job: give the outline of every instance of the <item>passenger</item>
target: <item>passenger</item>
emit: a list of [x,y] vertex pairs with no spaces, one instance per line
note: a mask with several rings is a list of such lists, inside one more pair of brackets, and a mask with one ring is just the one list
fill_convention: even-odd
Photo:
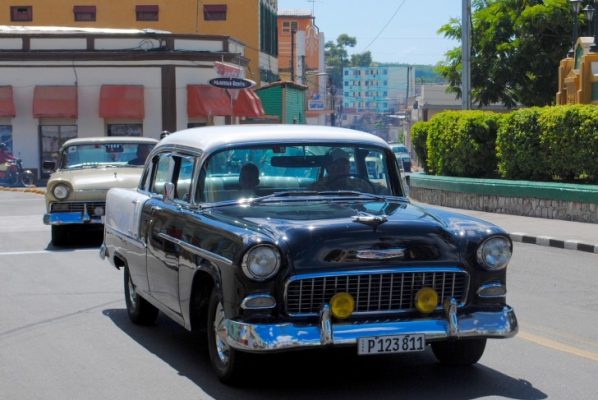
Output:
[[136,154],[136,158],[129,160],[128,163],[130,165],[134,165],[138,166],[141,165],[141,166],[145,164],[146,159],[149,154],[151,150],[151,146],[140,144],[137,148]]
[[241,168],[239,176],[239,185],[241,189],[241,197],[252,197],[256,195],[256,187],[260,184],[259,173],[259,169],[255,164],[251,163],[245,163]]

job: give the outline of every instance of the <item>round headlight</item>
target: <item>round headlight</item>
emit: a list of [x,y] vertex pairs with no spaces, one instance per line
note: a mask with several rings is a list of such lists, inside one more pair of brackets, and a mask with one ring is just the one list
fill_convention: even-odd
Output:
[[69,189],[66,185],[60,184],[59,184],[54,187],[52,192],[55,198],[60,199],[58,200],[63,200],[67,198],[69,194]]
[[484,241],[479,247],[477,251],[477,259],[478,263],[488,270],[494,271],[495,270],[499,270],[505,268],[510,260],[512,254],[511,245],[508,239],[501,237],[493,237]]
[[273,276],[278,272],[280,265],[280,253],[274,246],[268,245],[257,245],[249,250],[243,257],[242,268],[243,271],[248,278],[258,281],[263,281]]

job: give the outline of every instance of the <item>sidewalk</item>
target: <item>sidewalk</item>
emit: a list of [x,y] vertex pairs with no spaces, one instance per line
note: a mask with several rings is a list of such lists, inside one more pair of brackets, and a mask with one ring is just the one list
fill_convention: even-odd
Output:
[[443,207],[413,201],[414,204],[447,210],[471,216],[491,222],[505,229],[510,235],[513,241],[589,252],[598,254],[598,224],[577,222],[552,219],[536,218],[521,216]]

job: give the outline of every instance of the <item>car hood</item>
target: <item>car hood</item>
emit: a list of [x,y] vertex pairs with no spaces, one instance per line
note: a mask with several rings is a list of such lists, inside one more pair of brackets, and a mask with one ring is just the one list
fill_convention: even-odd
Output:
[[492,232],[501,233],[501,229],[494,225],[470,217],[438,210],[429,210],[401,200],[376,201],[320,201],[261,203],[251,205],[241,204],[216,208],[210,211],[211,216],[224,222],[242,226],[247,235],[244,241],[249,244],[261,241],[271,241],[288,253],[288,261],[293,263],[295,269],[311,269],[360,265],[367,266],[373,263],[393,265],[423,261],[453,266],[460,262],[466,243],[470,240],[478,240]]
[[[138,167],[101,167],[90,169],[64,170],[54,173],[48,182],[48,188],[52,187],[56,184],[60,182],[66,183],[72,187],[74,192],[73,195],[78,197],[101,196],[105,197],[105,193],[111,188],[115,187],[130,188],[134,188],[138,186],[143,169]],[[72,196],[69,200],[73,199]]]

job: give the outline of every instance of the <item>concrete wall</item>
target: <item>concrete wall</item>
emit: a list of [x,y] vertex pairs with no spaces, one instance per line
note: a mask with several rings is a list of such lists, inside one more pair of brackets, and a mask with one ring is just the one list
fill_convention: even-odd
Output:
[[543,218],[568,220],[581,222],[598,223],[598,185],[580,185],[518,181],[506,181],[460,178],[419,176],[415,174],[410,176],[410,197],[420,202],[449,207]]

